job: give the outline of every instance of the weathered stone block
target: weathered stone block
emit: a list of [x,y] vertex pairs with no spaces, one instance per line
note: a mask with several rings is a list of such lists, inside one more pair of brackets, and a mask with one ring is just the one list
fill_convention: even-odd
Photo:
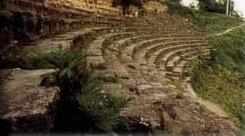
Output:
[[5,124],[4,126],[9,129],[13,132],[46,132],[50,130],[54,125],[54,121],[55,109],[60,96],[60,92],[59,88],[55,87],[49,87],[39,86],[42,81],[42,76],[54,72],[54,70],[30,70],[13,69],[11,70],[0,70],[1,75],[6,75],[0,79],[3,80],[1,85],[0,98],[1,107],[0,108],[0,124]]

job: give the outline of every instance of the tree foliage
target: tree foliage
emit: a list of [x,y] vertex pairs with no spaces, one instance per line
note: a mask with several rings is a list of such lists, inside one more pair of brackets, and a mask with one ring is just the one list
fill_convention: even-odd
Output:
[[[228,0],[217,0],[219,1],[215,0],[197,0],[199,3],[200,10],[205,11],[214,12],[221,13],[225,13],[226,11],[226,1]],[[170,8],[173,8],[173,10],[180,10],[175,8],[179,7],[180,9],[181,5],[180,2],[182,1],[180,0],[167,0],[167,4],[171,6]],[[231,9],[233,8],[231,5]]]
[[199,0],[199,3],[201,10],[210,11],[212,12],[225,13],[226,9],[226,0],[217,1],[215,0]]

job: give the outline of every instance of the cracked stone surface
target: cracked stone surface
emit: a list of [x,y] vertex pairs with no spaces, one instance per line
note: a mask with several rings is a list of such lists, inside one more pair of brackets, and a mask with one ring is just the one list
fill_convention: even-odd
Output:
[[1,93],[0,91],[1,96],[0,100],[1,102],[1,106],[0,111],[2,120],[5,120],[11,124],[10,128],[14,131],[47,131],[53,127],[54,123],[54,111],[60,96],[60,92],[59,88],[55,87],[45,87],[40,85],[44,76],[52,73],[56,70],[31,70],[11,69],[8,70],[1,70],[1,75],[6,75],[3,80],[1,87]]

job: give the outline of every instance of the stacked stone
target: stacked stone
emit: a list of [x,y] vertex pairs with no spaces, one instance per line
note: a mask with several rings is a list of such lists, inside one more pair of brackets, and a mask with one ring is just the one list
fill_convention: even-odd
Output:
[[51,5],[58,8],[73,8],[81,10],[90,11],[88,12],[98,13],[98,12],[102,14],[111,15],[118,15],[120,13],[119,9],[112,7],[112,0],[108,0],[104,1],[100,0],[50,0],[49,3]]
[[113,0],[97,0],[97,5],[96,3],[97,7],[97,10],[102,13],[105,12],[103,13],[109,14],[116,15],[120,14],[120,10],[121,9],[112,7]]

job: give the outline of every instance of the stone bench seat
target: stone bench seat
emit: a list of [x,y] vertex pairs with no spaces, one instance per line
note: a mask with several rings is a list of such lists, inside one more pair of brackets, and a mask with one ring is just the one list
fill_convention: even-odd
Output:
[[12,130],[16,132],[24,132],[28,131],[29,132],[48,131],[53,127],[54,123],[54,111],[57,105],[60,96],[60,92],[59,88],[55,87],[45,87],[40,85],[42,81],[42,76],[55,72],[55,70],[50,69],[42,70],[31,70],[11,69],[6,70],[0,70],[0,74],[7,73],[2,82],[2,87],[0,92],[1,96],[0,101],[1,105],[0,110],[0,123],[4,123]]

